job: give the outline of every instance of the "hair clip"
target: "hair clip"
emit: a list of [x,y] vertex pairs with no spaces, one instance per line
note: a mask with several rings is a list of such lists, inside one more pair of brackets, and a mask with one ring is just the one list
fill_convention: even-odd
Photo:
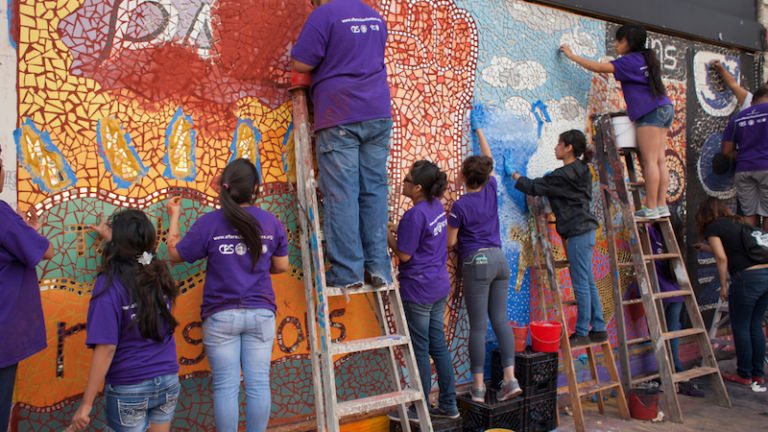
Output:
[[228,190],[229,190],[230,186],[226,183],[222,183],[222,186]]
[[145,266],[149,265],[152,261],[154,257],[154,255],[146,251],[144,251],[137,259],[138,262],[144,266]]

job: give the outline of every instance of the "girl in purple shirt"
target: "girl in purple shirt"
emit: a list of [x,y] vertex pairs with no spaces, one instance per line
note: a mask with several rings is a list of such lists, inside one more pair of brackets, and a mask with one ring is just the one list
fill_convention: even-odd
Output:
[[434,162],[421,160],[414,163],[409,173],[405,176],[402,193],[413,201],[414,205],[404,214],[397,228],[397,236],[392,232],[388,232],[388,244],[400,261],[398,278],[406,317],[424,393],[427,398],[431,388],[431,376],[430,355],[434,361],[437,372],[439,389],[438,406],[430,410],[431,417],[458,418],[452,360],[445,341],[444,328],[444,315],[447,296],[450,291],[450,281],[446,265],[447,261],[446,212],[440,200],[447,186],[447,177]]
[[637,126],[637,144],[640,151],[640,160],[646,185],[646,205],[634,214],[639,218],[655,219],[669,216],[669,209],[666,203],[666,197],[669,180],[665,151],[667,134],[674,117],[674,110],[661,79],[661,71],[659,62],[653,50],[646,48],[647,32],[643,27],[635,24],[626,24],[617,29],[614,48],[619,58],[611,62],[599,62],[576,56],[567,45],[562,45],[559,50],[571,60],[588,70],[599,73],[613,73],[616,80],[620,80],[629,118]]
[[[46,348],[46,339],[45,324],[36,269],[37,264],[43,259],[51,259],[54,254],[54,249],[48,240],[37,232],[41,226],[35,213],[28,217],[22,217],[5,202],[0,200],[0,292],[2,296],[0,303],[0,332],[3,336],[3,346],[0,352],[0,431],[5,431],[8,427],[17,367],[19,362]],[[0,161],[0,192],[2,192],[6,174]]]
[[203,341],[213,377],[214,421],[218,432],[234,432],[238,431],[239,409],[238,397],[242,373],[247,399],[246,432],[265,431],[268,422],[271,405],[269,373],[275,330],[275,296],[269,275],[287,271],[289,267],[286,232],[278,218],[254,205],[259,185],[259,174],[254,164],[247,159],[236,159],[225,168],[218,181],[220,209],[206,214],[199,218],[181,240],[179,231],[180,197],[173,198],[168,204],[170,222],[168,251],[171,262],[193,262],[207,257],[206,275],[201,312],[203,323]]
[[141,210],[127,209],[112,215],[111,230],[103,223],[96,229],[106,240],[102,257],[102,270],[96,281],[88,311],[86,344],[94,350],[87,383],[80,406],[75,413],[69,430],[80,431],[88,426],[94,400],[103,382],[107,426],[114,431],[143,431],[149,428],[154,432],[169,431],[180,391],[174,331],[178,323],[171,312],[171,306],[180,292],[165,263],[155,258],[156,242],[156,229]]
[[461,170],[461,179],[468,192],[452,205],[448,222],[448,247],[452,248],[458,243],[459,255],[463,263],[462,270],[464,289],[470,328],[469,346],[470,356],[470,367],[473,377],[471,396],[472,400],[479,403],[485,402],[484,368],[485,360],[487,325],[489,319],[497,339],[502,356],[501,360],[504,378],[496,397],[500,402],[519,395],[523,392],[514,374],[514,335],[506,317],[507,298],[510,280],[510,267],[501,248],[498,214],[497,184],[493,174],[494,163],[489,146],[479,126],[479,116],[473,111],[471,128],[477,132],[482,156],[471,156],[464,160]]

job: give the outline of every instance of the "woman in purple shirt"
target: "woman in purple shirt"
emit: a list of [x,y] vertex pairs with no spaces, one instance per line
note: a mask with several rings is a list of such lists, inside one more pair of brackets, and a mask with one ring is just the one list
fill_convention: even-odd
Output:
[[400,261],[398,279],[404,309],[420,375],[423,390],[427,399],[431,389],[431,376],[430,355],[434,361],[437,372],[439,389],[438,406],[430,410],[432,417],[459,418],[459,413],[456,404],[453,363],[444,337],[444,315],[447,296],[450,291],[450,281],[446,265],[447,259],[446,212],[440,200],[447,186],[447,177],[434,162],[421,160],[414,163],[409,173],[405,176],[402,193],[413,201],[413,207],[405,212],[397,228],[397,237],[391,230],[388,235],[388,244]]
[[180,392],[174,330],[178,324],[171,312],[171,306],[180,292],[165,263],[154,256],[156,248],[156,229],[141,210],[127,209],[112,215],[111,231],[104,223],[96,230],[107,240],[102,257],[102,270],[96,281],[88,311],[86,344],[94,350],[86,387],[80,405],[74,415],[69,430],[80,431],[88,426],[94,400],[103,382],[107,426],[113,431],[144,431],[148,428],[154,432],[169,431]]
[[448,222],[448,247],[452,248],[458,244],[458,253],[463,263],[462,270],[464,289],[470,327],[469,349],[470,353],[470,366],[473,377],[471,396],[473,401],[483,403],[485,399],[484,371],[487,324],[489,318],[501,350],[504,379],[496,399],[502,401],[520,395],[522,391],[514,374],[514,335],[506,317],[507,296],[510,282],[510,267],[501,248],[499,228],[497,193],[497,182],[492,174],[494,163],[489,146],[478,124],[480,119],[473,111],[472,128],[477,132],[482,156],[471,156],[464,160],[461,170],[461,179],[468,192],[452,205]]
[[598,73],[613,73],[616,80],[620,81],[630,120],[634,122],[637,128],[637,140],[646,188],[646,205],[635,213],[636,217],[652,219],[669,216],[669,209],[666,203],[666,197],[669,179],[665,150],[667,134],[674,117],[674,110],[661,79],[661,71],[659,62],[653,50],[646,48],[647,32],[643,27],[635,24],[626,24],[617,29],[614,48],[619,58],[610,62],[599,62],[576,56],[566,44],[559,48],[565,56],[586,69]]
[[213,377],[214,418],[217,432],[234,432],[238,431],[239,409],[238,397],[242,373],[247,399],[246,432],[265,431],[268,422],[271,405],[269,373],[275,330],[275,317],[276,305],[270,275],[287,271],[289,267],[286,232],[281,222],[274,215],[254,206],[260,180],[256,167],[248,159],[236,159],[224,169],[218,183],[221,209],[205,214],[194,223],[183,239],[179,240],[180,197],[173,198],[168,204],[170,222],[168,251],[171,262],[193,262],[207,257],[206,275],[201,312],[203,323],[203,341]]
[[[0,332],[3,336],[3,346],[0,352],[0,431],[5,431],[8,427],[17,367],[20,361],[44,349],[46,344],[45,324],[36,269],[37,264],[43,259],[51,259],[54,254],[54,249],[48,240],[37,232],[41,226],[35,214],[25,220],[4,201],[0,201],[0,292],[3,298],[0,302]],[[0,161],[0,192],[2,192],[6,174]]]

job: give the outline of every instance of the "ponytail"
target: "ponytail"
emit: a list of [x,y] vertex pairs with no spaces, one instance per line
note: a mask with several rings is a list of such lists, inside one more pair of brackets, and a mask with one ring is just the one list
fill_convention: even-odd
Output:
[[428,201],[431,202],[434,198],[438,198],[442,197],[447,187],[447,175],[433,162],[425,160],[419,160],[413,164],[410,173],[413,179],[413,185],[421,185]]
[[559,136],[559,140],[565,144],[572,147],[575,157],[577,158],[581,157],[582,161],[586,163],[590,163],[594,155],[594,150],[588,145],[585,134],[577,129],[573,129],[562,133]]
[[244,242],[248,248],[252,259],[252,272],[262,254],[262,231],[257,219],[240,205],[246,203],[254,204],[257,187],[260,181],[256,167],[248,159],[240,158],[227,165],[221,175],[219,199],[223,212],[227,220],[242,237]]
[[640,52],[643,56],[647,67],[648,81],[652,96],[656,98],[660,97],[666,94],[665,87],[661,79],[661,72],[660,63],[655,53],[652,49],[646,48],[647,34],[646,30],[642,26],[635,24],[625,24],[618,28],[616,32],[616,41],[626,40],[628,44],[630,52]]

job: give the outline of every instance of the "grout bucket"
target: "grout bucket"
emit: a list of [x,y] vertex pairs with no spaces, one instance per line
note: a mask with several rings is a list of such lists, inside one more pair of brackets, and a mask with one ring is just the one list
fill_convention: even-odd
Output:
[[562,332],[563,331],[561,323],[554,321],[532,321],[530,324],[531,337],[532,343],[532,349],[537,352],[557,352],[559,349]]
[[634,123],[625,115],[611,117],[611,121],[614,131],[617,148],[636,148],[636,131]]
[[657,417],[658,413],[659,391],[658,389],[641,389],[633,389],[628,392],[628,400],[631,418],[640,420],[651,420]]
[[515,346],[515,352],[518,353],[525,351],[527,343],[529,327],[525,326],[520,327],[515,325],[515,323],[509,322],[514,334]]

